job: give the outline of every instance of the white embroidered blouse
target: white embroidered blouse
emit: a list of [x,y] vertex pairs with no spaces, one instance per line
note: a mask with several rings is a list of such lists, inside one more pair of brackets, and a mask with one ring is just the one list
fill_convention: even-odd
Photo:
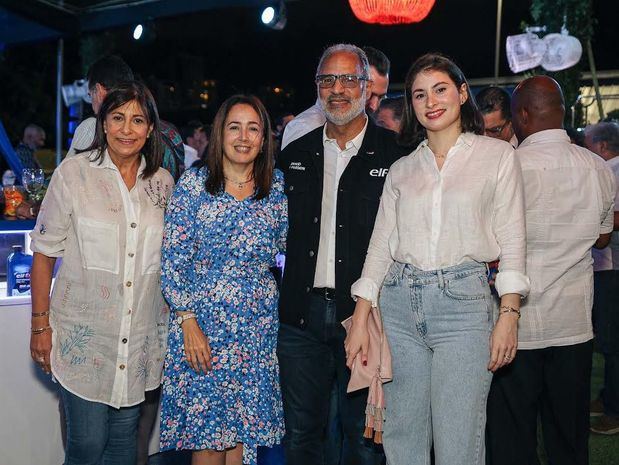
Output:
[[117,408],[135,405],[144,400],[144,392],[159,387],[167,337],[169,311],[160,292],[160,251],[162,240],[164,209],[173,188],[173,179],[165,169],[159,169],[149,180],[141,177],[146,161],[142,158],[135,186],[129,192],[118,170],[106,153],[101,164],[91,161],[96,152],[88,152],[66,159],[54,172],[31,237],[33,251],[51,257],[62,257],[62,262],[53,288],[50,306],[50,323],[52,330],[51,372],[64,388],[84,399],[103,403]]

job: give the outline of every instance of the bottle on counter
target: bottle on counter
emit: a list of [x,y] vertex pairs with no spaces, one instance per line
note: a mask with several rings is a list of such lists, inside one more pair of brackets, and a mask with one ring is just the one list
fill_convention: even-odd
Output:
[[32,255],[30,255],[23,253],[21,245],[13,245],[13,251],[7,258],[7,296],[23,296],[31,294],[31,284],[30,275],[33,259]]
[[16,177],[12,170],[6,170],[2,176],[3,194],[4,192],[5,204],[4,215],[8,217],[14,217],[16,214],[16,209],[23,200],[23,194],[15,184]]

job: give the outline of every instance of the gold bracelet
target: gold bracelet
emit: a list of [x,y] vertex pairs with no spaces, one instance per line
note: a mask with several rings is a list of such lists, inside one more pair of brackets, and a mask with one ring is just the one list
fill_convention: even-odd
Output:
[[31,332],[34,336],[35,335],[41,334],[50,329],[52,328],[49,325],[44,327],[38,328],[31,328]]
[[511,313],[515,313],[518,315],[518,319],[520,319],[521,315],[520,309],[517,309],[513,307],[509,306],[501,305],[499,309],[500,310],[499,312],[500,314]]
[[42,312],[36,313],[38,312],[34,312],[30,315],[33,317],[41,317],[50,315],[50,310]]

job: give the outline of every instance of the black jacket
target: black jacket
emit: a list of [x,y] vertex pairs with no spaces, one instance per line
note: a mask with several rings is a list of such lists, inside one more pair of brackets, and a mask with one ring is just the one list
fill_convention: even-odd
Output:
[[[392,163],[413,150],[397,145],[395,133],[375,125],[370,118],[359,153],[352,158],[340,179],[337,196],[335,266],[337,316],[340,321],[351,315],[355,304],[350,295],[351,285],[360,277],[373,227],[386,174]],[[286,194],[288,199],[289,227],[285,267],[279,305],[281,323],[304,327],[309,295],[313,286],[319,244],[323,182],[323,127],[320,127],[288,145],[279,155],[277,165],[284,172]]]

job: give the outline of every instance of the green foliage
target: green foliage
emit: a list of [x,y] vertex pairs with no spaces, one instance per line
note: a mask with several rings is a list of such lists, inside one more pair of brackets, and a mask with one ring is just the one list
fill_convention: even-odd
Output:
[[[571,125],[571,107],[576,101],[579,94],[580,80],[582,69],[588,69],[586,48],[587,42],[592,39],[595,22],[591,0],[532,0],[530,10],[535,25],[547,27],[546,33],[556,33],[560,32],[564,22],[569,33],[579,39],[583,48],[583,54],[579,63],[573,67],[559,72],[546,72],[542,69],[537,70],[539,74],[547,74],[557,80],[563,89],[566,105],[566,123]],[[582,117],[580,113],[575,120],[575,126],[580,126],[582,122]]]

